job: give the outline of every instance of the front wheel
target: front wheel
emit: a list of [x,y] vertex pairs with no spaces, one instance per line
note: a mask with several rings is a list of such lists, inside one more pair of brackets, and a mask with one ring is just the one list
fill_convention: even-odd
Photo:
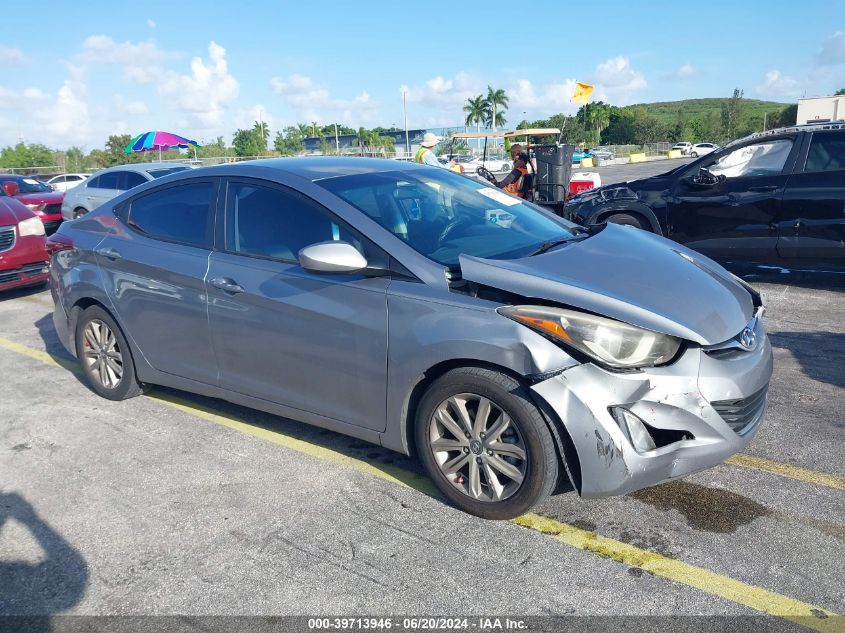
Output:
[[119,401],[139,395],[144,391],[143,386],[137,381],[133,359],[125,337],[111,315],[99,306],[91,306],[82,312],[78,320],[75,339],[77,355],[88,383],[97,394],[107,399]]
[[698,156],[697,152],[693,152],[689,155],[692,157],[695,158],[699,157]]
[[552,437],[543,418],[520,383],[509,376],[490,370],[478,368],[460,368],[449,371],[431,385],[420,402],[416,420],[416,443],[420,458],[429,476],[448,499],[461,510],[486,519],[510,519],[521,515],[547,498],[557,483],[559,463]]

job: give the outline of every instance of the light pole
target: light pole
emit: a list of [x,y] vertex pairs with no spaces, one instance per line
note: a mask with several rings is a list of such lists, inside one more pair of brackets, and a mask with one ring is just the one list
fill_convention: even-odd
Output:
[[403,107],[404,123],[406,147],[406,156],[410,156],[410,148],[408,126],[407,121],[407,117],[406,96],[407,92],[403,90]]

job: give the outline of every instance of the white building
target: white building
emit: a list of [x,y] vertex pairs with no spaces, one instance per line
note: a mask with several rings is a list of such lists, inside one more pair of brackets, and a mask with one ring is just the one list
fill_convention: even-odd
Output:
[[815,97],[798,99],[797,118],[796,124],[814,123],[815,122],[820,123],[845,119],[845,95],[837,96]]

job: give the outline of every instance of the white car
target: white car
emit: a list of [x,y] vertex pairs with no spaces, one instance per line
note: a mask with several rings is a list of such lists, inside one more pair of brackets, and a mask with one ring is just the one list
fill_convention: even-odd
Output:
[[49,179],[46,184],[50,186],[54,190],[60,192],[64,192],[80,184],[89,177],[89,174],[77,173],[71,173],[67,174],[62,174]]
[[678,142],[670,149],[675,150],[680,150],[683,155],[689,155],[691,151],[692,145],[690,142]]
[[125,191],[154,179],[191,168],[190,164],[175,162],[151,162],[130,164],[111,167],[97,172],[87,179],[82,184],[71,189],[66,193],[62,204],[61,211],[64,220],[73,220],[83,215]]
[[699,143],[694,145],[690,149],[689,155],[694,158],[708,154],[714,151],[720,147],[716,144],[710,143]]
[[482,161],[482,157],[476,157],[471,160],[460,163],[464,166],[465,173],[476,173],[479,167],[483,166],[491,172],[509,172],[512,168],[512,164],[509,160],[500,158],[498,159],[488,158]]

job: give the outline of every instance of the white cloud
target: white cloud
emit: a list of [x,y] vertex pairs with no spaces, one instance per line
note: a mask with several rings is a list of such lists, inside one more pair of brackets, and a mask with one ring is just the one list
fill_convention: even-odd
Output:
[[818,54],[816,59],[818,66],[827,66],[845,64],[845,32],[841,31],[837,31],[823,41],[822,48]]
[[0,46],[0,64],[7,66],[16,65],[22,63],[24,60],[24,54],[20,49],[8,47]]
[[461,70],[452,78],[446,78],[439,76],[427,80],[423,86],[413,86],[401,85],[399,94],[406,93],[407,103],[419,103],[426,106],[440,109],[461,106],[469,98],[486,92],[486,85],[477,77]]
[[135,43],[128,41],[121,43],[117,43],[108,35],[94,35],[89,37],[83,42],[82,51],[79,58],[83,63],[92,64],[113,64],[121,67],[126,78],[137,83],[145,84],[157,81],[162,73],[160,64],[170,55],[163,51],[151,40]]
[[559,113],[571,114],[575,112],[579,106],[570,101],[575,85],[575,79],[569,79],[559,82],[551,82],[543,85],[536,89],[530,80],[520,79],[512,83],[506,90],[510,103],[508,122],[514,124],[523,118],[521,113],[525,110],[527,119],[535,120]]
[[605,100],[610,102],[614,105],[627,105],[634,102],[636,94],[648,86],[642,73],[633,68],[628,58],[623,56],[617,56],[598,65],[595,70],[593,80],[596,87],[593,100]]
[[674,80],[681,80],[681,81],[694,78],[699,76],[702,74],[699,68],[690,63],[684,63],[678,68],[664,76],[665,79]]
[[136,100],[127,100],[120,95],[115,95],[112,100],[112,112],[119,115],[127,114],[128,115],[141,115],[149,113],[149,109],[144,101]]
[[801,94],[801,86],[799,82],[791,77],[781,74],[779,70],[772,70],[765,74],[764,82],[756,87],[756,90],[760,95],[772,98],[783,98],[796,97]]
[[224,122],[224,114],[238,98],[240,87],[236,78],[229,73],[225,49],[212,40],[208,47],[208,60],[195,56],[191,62],[191,75],[179,74],[171,71],[165,74],[159,85],[158,93],[179,110],[185,112],[191,120],[205,131],[218,131]]
[[58,143],[66,145],[89,142],[91,134],[91,120],[89,114],[87,88],[84,78],[84,69],[78,66],[68,65],[68,77],[51,100],[42,107],[36,109],[32,114],[33,127],[42,135],[36,142],[44,142],[44,136],[48,137],[50,143]]
[[297,120],[324,122],[337,122],[354,127],[375,125],[379,123],[379,104],[373,100],[367,92],[363,91],[351,99],[332,99],[327,88],[318,84],[310,77],[298,74],[294,74],[286,78],[273,77],[270,82],[271,90],[282,97],[287,104],[296,112]]
[[155,29],[156,27],[157,26],[155,21],[151,19],[147,19],[146,23],[149,29]]

